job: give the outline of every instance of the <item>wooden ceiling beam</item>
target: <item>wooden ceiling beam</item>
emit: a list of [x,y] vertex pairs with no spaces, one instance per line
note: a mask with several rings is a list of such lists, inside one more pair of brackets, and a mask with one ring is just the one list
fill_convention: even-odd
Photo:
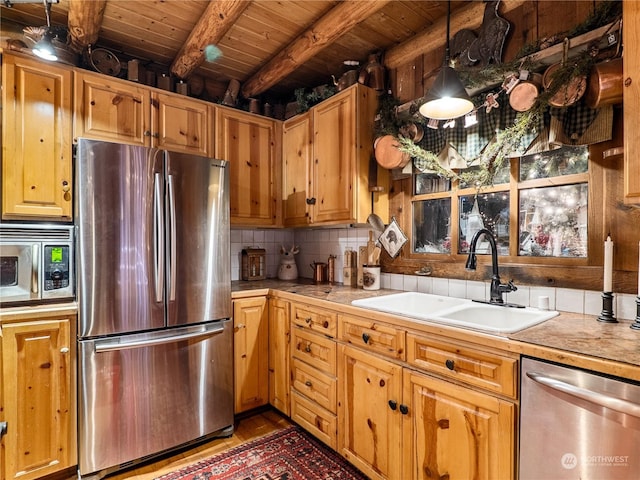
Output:
[[[446,40],[446,14],[431,26],[402,43],[386,51],[384,57],[385,68],[393,69],[413,61],[417,57],[442,47]],[[478,29],[482,24],[486,2],[472,2],[452,12],[450,24],[451,37],[461,29]],[[505,14],[522,6],[531,0],[509,0],[500,3],[499,14]]]
[[190,74],[202,64],[205,58],[205,46],[218,43],[241,15],[251,2],[246,0],[217,0],[210,2],[205,11],[176,56],[170,68],[171,73],[182,79],[188,78]]
[[68,21],[68,30],[70,38],[70,45],[73,50],[77,52],[81,52],[88,46],[96,43],[103,20],[106,4],[106,0],[97,0],[93,1],[79,0],[69,0]]
[[305,32],[277,54],[255,74],[245,82],[242,88],[242,94],[246,98],[262,93],[302,65],[306,61],[362,21],[386,5],[390,0],[372,0],[368,1],[354,0],[345,0],[340,2]]

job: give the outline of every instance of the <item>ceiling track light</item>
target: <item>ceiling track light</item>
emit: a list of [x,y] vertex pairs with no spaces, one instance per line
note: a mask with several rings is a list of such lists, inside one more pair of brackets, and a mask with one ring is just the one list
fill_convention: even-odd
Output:
[[449,46],[450,28],[450,0],[449,0],[447,6],[446,42],[444,63],[433,84],[427,96],[424,104],[420,106],[419,111],[424,117],[441,120],[447,120],[457,118],[465,115],[472,111],[474,107],[473,103],[470,99],[457,73],[450,65],[450,50]]
[[50,20],[51,2],[47,0],[43,0],[43,2],[45,9],[47,28],[44,34],[38,42],[34,46],[32,50],[33,54],[45,60],[52,61],[57,61],[58,59],[52,41],[54,37],[51,30]]

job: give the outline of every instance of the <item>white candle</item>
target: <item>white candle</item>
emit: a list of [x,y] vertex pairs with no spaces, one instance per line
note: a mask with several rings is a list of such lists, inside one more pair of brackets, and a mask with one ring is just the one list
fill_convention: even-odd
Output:
[[608,236],[605,242],[604,259],[604,292],[612,292],[613,259],[613,243],[610,236]]

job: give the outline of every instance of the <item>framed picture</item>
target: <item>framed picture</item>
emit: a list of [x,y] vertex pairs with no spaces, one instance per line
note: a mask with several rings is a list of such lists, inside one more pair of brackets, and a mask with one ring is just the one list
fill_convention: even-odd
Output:
[[394,216],[391,222],[379,237],[379,241],[391,258],[395,258],[400,252],[402,248],[407,241],[407,237],[400,228]]

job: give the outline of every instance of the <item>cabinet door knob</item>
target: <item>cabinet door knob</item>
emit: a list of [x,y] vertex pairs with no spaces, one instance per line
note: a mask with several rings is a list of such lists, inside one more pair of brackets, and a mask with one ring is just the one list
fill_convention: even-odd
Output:
[[305,386],[310,387],[312,386],[312,382],[308,380],[306,381],[305,382]]
[[62,347],[60,350],[61,353],[65,354],[69,352],[69,348],[67,347]]
[[316,199],[315,197],[311,197],[306,199],[306,203],[309,205],[315,205],[316,203]]
[[362,338],[365,344],[367,344],[370,338],[370,335],[366,333],[363,333],[362,336]]
[[142,134],[145,136],[151,136],[151,132],[147,130],[148,131],[146,131]]
[[399,408],[401,413],[404,415],[408,414],[409,408],[408,410],[408,406],[401,404]]
[[310,324],[312,320],[312,318],[311,317],[307,317],[306,319],[305,317],[305,322],[308,324]]
[[308,343],[305,347],[305,351],[308,353],[312,352],[311,351],[311,345],[309,344]]
[[1,422],[0,423],[0,438],[6,434],[8,425],[7,422],[3,422],[5,421]]
[[393,400],[389,400],[388,403],[390,409],[395,411],[397,408],[397,402]]
[[446,367],[450,370],[454,370],[455,366],[455,364],[454,360],[448,359],[447,359],[445,363]]
[[62,191],[66,193],[70,191],[71,188],[68,181],[64,180],[63,182],[62,180]]

